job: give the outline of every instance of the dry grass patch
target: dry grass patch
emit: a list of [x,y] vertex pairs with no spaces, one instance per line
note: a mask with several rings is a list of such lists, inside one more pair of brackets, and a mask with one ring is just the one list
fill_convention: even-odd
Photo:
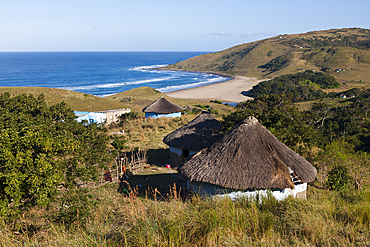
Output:
[[31,217],[27,212],[22,220],[23,227],[30,226],[37,223],[38,228],[32,232],[15,232],[7,225],[2,224],[2,230],[0,234],[0,245],[5,246],[259,246],[263,245],[278,246],[368,246],[370,242],[370,192],[367,190],[360,192],[343,191],[339,192],[320,190],[309,187],[307,200],[288,199],[280,202],[272,198],[264,199],[260,204],[254,200],[243,199],[235,202],[229,199],[215,200],[205,200],[199,197],[188,199],[181,198],[178,193],[173,190],[165,200],[156,200],[158,191],[154,189],[140,196],[134,188],[126,196],[116,192],[118,184],[110,185],[85,191],[91,200],[99,201],[91,209],[84,222],[76,220],[68,227],[64,224],[56,223],[51,211],[40,211],[39,215]]
[[124,130],[124,134],[120,135],[127,140],[126,145],[131,149],[139,148],[144,149],[165,149],[169,147],[163,143],[163,138],[170,133],[175,130],[181,127],[196,117],[196,115],[188,114],[178,118],[160,118],[156,119],[150,118],[140,118],[123,122],[122,124],[110,126],[109,134],[110,134]]

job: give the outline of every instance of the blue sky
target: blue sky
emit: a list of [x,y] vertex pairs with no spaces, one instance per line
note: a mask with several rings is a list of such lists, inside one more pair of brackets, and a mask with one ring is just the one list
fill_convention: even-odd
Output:
[[334,28],[353,27],[370,28],[370,1],[366,0],[338,1],[313,0],[309,1],[271,0],[250,1],[246,0],[204,0],[172,1],[162,0],[153,1],[145,0],[65,0],[61,1],[53,0],[12,0],[2,2],[0,6],[0,51],[219,51],[237,45],[281,34],[303,33],[308,31],[323,30]]

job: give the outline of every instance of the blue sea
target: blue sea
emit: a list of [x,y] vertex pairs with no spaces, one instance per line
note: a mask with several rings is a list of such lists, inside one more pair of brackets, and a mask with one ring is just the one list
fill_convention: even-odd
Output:
[[48,87],[64,89],[91,94],[98,96],[103,97],[138,87],[147,86],[154,88],[162,92],[168,92],[181,89],[196,87],[228,80],[229,78],[223,77],[213,74],[187,72],[154,70],[154,68],[160,68],[207,52],[0,52],[0,86],[29,87]]

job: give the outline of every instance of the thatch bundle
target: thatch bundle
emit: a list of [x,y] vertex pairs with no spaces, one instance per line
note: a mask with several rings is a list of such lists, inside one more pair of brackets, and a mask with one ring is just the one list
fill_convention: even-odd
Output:
[[203,113],[182,127],[178,129],[166,136],[162,141],[169,146],[174,147],[182,149],[193,150],[200,150],[204,148],[209,146],[220,138],[221,125],[217,119],[212,115],[207,113]]
[[155,113],[166,114],[170,113],[179,112],[183,110],[183,108],[173,103],[162,97],[159,98],[152,103],[144,108],[142,111],[146,113]]
[[297,176],[299,180],[304,183],[311,182],[316,178],[317,171],[309,162],[282,143],[268,130],[264,127],[253,117],[249,117],[229,132],[222,138],[209,147],[202,150],[196,154],[179,169],[180,174],[190,181],[203,182],[218,185],[226,188],[246,190],[251,189],[277,189],[294,188],[291,175]]

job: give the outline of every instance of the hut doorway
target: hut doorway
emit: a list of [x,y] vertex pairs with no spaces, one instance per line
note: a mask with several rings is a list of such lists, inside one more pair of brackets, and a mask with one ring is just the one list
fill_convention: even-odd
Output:
[[183,158],[184,158],[188,157],[190,153],[189,154],[189,150],[185,149],[183,151]]

